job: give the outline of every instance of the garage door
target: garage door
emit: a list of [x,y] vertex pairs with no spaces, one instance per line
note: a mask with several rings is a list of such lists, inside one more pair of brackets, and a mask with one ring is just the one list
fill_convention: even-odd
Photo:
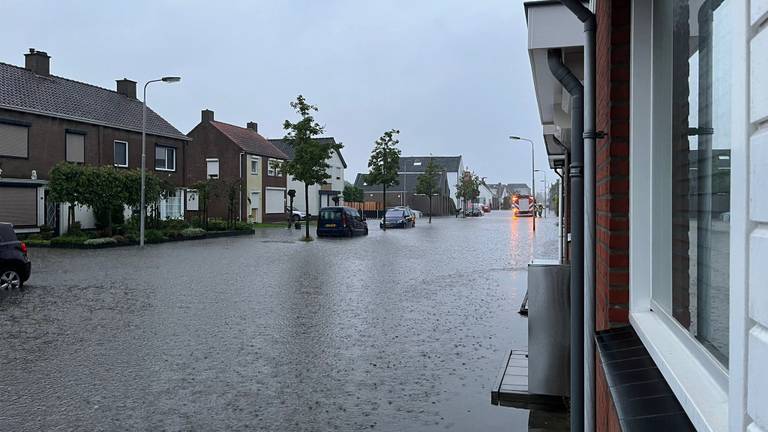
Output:
[[9,222],[17,226],[37,226],[37,188],[23,187],[0,187],[0,222]]
[[274,214],[278,213],[281,214],[285,212],[285,189],[269,189],[269,187],[266,191],[266,210],[265,208],[267,214]]

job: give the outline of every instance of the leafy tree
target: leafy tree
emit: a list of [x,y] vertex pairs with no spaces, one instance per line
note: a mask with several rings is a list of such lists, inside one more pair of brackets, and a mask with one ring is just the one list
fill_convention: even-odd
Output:
[[[366,179],[369,184],[378,184],[382,185],[383,191],[383,204],[384,210],[386,213],[386,190],[388,186],[398,184],[398,174],[399,162],[401,151],[396,147],[399,142],[395,137],[401,131],[393,129],[386,132],[376,141],[368,163],[369,171]],[[386,223],[382,226],[386,231]]]
[[429,207],[429,223],[431,223],[432,215],[432,196],[439,192],[438,185],[438,176],[440,175],[441,171],[437,165],[433,161],[431,157],[423,173],[417,178],[416,193],[425,195],[428,197]]
[[82,167],[73,163],[62,161],[55,165],[51,170],[49,174],[49,196],[55,202],[69,204],[67,222],[67,229],[69,230],[75,221],[74,210],[74,206],[84,204],[81,198],[80,177],[82,173]]
[[238,197],[240,196],[241,184],[239,179],[235,179],[229,182],[223,180],[221,184],[223,188],[223,192],[225,199],[227,211],[227,218],[226,222],[229,229],[233,228],[238,217]]
[[473,202],[479,195],[479,188],[481,181],[477,175],[470,171],[464,171],[457,186],[456,196],[463,200],[463,209],[465,212],[467,208],[466,206],[467,202]]
[[350,184],[346,184],[344,188],[342,195],[345,202],[349,202],[360,203],[364,201],[364,193],[363,189],[362,189]]
[[[316,184],[321,184],[332,176],[326,172],[330,166],[327,162],[333,152],[341,149],[344,145],[328,140],[321,141],[314,139],[324,132],[324,128],[314,119],[312,112],[318,110],[316,106],[309,104],[302,95],[298,95],[295,101],[289,105],[302,117],[296,123],[286,120],[282,126],[286,132],[285,138],[294,150],[294,159],[282,164],[282,171],[293,176],[297,180],[304,183],[305,191],[305,209],[309,209],[309,186]],[[309,216],[305,224],[305,240],[311,240],[312,238],[309,233]]]
[[203,229],[207,229],[208,219],[208,206],[213,190],[215,180],[210,179],[206,179],[197,182],[191,185],[191,188],[197,191],[198,207],[198,223]]
[[549,205],[554,211],[557,217],[559,216],[558,211],[559,213],[559,190],[560,180],[558,180],[549,186]]

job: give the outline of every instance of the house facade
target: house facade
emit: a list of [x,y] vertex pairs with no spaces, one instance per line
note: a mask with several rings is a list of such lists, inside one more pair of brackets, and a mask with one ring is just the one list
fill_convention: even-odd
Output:
[[448,195],[454,202],[454,208],[461,208],[461,200],[456,196],[456,192],[460,177],[465,169],[463,163],[462,156],[406,156],[400,157],[399,173],[408,177],[403,179],[406,183],[403,186],[402,190],[409,190],[409,186],[407,182],[412,175],[417,175],[424,172],[429,161],[431,159],[438,168],[446,173],[446,178],[448,185]]
[[[345,170],[347,166],[341,151],[334,151],[331,155],[327,162],[329,166],[326,172],[330,177],[322,184],[316,184],[309,186],[309,208],[305,209],[305,184],[288,175],[288,190],[295,190],[294,209],[310,214],[315,216],[319,214],[319,209],[323,207],[336,205],[334,199],[338,199],[338,205],[344,205],[342,193],[345,185]],[[294,151],[289,142],[283,139],[271,139],[270,142],[287,155],[289,160],[293,159],[294,155]],[[322,137],[315,140],[322,142],[327,141],[335,143],[334,137]]]
[[[126,79],[118,80],[114,91],[50,74],[50,57],[44,52],[31,49],[25,56],[25,67],[0,63],[0,221],[13,223],[19,232],[36,232],[44,224],[63,233],[67,228],[67,205],[54,202],[48,198],[47,186],[49,172],[53,166],[62,161],[85,164],[110,165],[118,169],[140,168],[141,161],[142,102],[136,98],[136,82]],[[190,139],[149,108],[147,114],[147,169],[177,186],[176,191],[158,206],[163,218],[181,218],[184,213],[184,199],[187,177],[187,159]],[[83,228],[94,228],[96,223],[93,213],[89,208],[76,207],[75,218]]]
[[[583,233],[583,251],[570,240],[570,257],[583,256],[584,280],[570,285],[584,295],[583,339],[572,340],[572,355],[583,353],[583,391],[577,392],[583,408],[571,415],[583,419],[583,430],[630,430],[637,426],[708,431],[768,431],[768,297],[766,293],[768,240],[768,129],[768,5],[765,1],[604,0],[584,8],[580,2],[526,2],[530,59],[545,144],[559,140],[566,149],[546,146],[551,161],[566,160],[558,167],[570,194],[580,193],[574,184],[582,172],[569,166],[584,146],[584,226],[569,226],[568,238],[579,239]],[[573,91],[582,84],[585,104],[594,102],[594,124],[586,114],[583,125],[575,119]],[[592,50],[584,31],[595,31],[594,60],[585,54]],[[633,399],[659,402],[634,411]],[[574,194],[563,209],[566,214],[578,203]],[[571,261],[572,270],[583,263]]]
[[[386,204],[387,208],[398,206],[408,206],[413,209],[421,211],[424,215],[428,215],[430,210],[430,204],[427,196],[417,193],[417,187],[418,177],[422,174],[412,173],[398,174],[398,183],[387,188],[386,197]],[[453,215],[456,211],[455,202],[450,195],[450,187],[447,173],[443,172],[437,178],[438,191],[432,198],[431,212],[433,216]],[[354,185],[364,191],[365,210],[384,210],[383,204],[384,194],[381,185],[368,183],[365,174],[357,174]]]
[[205,109],[201,113],[201,122],[187,134],[195,142],[189,158],[190,176],[194,181],[206,179],[218,180],[215,183],[219,197],[209,199],[208,218],[226,218],[228,214],[228,201],[223,197],[228,188],[236,187],[236,219],[243,221],[249,221],[258,223],[285,221],[287,216],[285,212],[287,184],[286,176],[278,166],[289,158],[259,133],[257,123],[249,122],[245,128],[215,120],[213,111]]

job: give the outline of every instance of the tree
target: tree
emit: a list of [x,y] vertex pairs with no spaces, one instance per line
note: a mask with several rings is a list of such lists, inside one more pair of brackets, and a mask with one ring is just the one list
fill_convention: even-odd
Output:
[[429,207],[429,223],[431,223],[432,215],[432,197],[439,191],[438,186],[438,177],[442,171],[433,162],[432,158],[430,158],[423,174],[420,175],[417,180],[416,193],[425,195],[428,197]]
[[206,179],[197,182],[191,185],[191,188],[197,191],[198,207],[198,223],[203,229],[207,229],[208,219],[208,205],[213,189],[213,184],[214,180],[210,179]]
[[[286,132],[284,139],[292,146],[295,158],[282,164],[282,171],[293,176],[296,180],[304,183],[305,191],[305,209],[309,210],[309,186],[316,184],[321,184],[332,176],[326,172],[330,166],[327,162],[333,152],[341,149],[343,145],[332,140],[319,141],[314,138],[324,133],[324,127],[315,121],[312,112],[318,110],[316,106],[309,104],[302,95],[298,95],[295,101],[290,104],[302,119],[294,123],[288,120],[284,121],[283,127]],[[309,213],[305,225],[305,240],[312,240],[309,231]]]
[[344,188],[342,195],[345,202],[351,202],[360,203],[364,201],[364,192],[362,189],[350,184],[346,184]]
[[231,229],[235,226],[235,222],[238,218],[238,199],[240,195],[241,187],[241,183],[239,179],[235,179],[229,182],[225,181],[222,181],[221,186],[222,186],[226,204],[227,212],[227,218],[226,223],[228,228]]
[[456,196],[463,200],[463,210],[466,211],[466,206],[467,202],[473,202],[479,195],[480,178],[477,175],[470,171],[464,171],[457,186]]
[[84,204],[81,200],[80,176],[82,173],[82,167],[73,163],[62,161],[54,166],[49,173],[49,196],[55,202],[69,204],[67,222],[67,230],[69,230],[75,221],[74,212],[74,206]]
[[[383,204],[384,210],[386,213],[386,190],[388,186],[398,184],[398,174],[399,162],[401,151],[396,147],[399,142],[395,137],[401,131],[393,129],[386,132],[376,141],[368,163],[369,172],[366,178],[368,184],[378,184],[382,185],[383,191]],[[386,230],[386,224],[384,224],[382,229]]]
[[557,181],[550,185],[549,192],[549,205],[554,211],[557,217],[559,214],[559,194],[560,180],[558,179]]

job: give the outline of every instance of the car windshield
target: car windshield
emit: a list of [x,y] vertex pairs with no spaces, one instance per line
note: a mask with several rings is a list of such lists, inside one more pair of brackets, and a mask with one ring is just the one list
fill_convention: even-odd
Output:
[[404,217],[405,212],[402,210],[390,210],[386,213],[386,217],[389,218],[393,218]]
[[339,220],[341,217],[341,211],[336,209],[334,209],[328,210],[324,209],[320,211],[320,216],[318,217],[322,220]]

